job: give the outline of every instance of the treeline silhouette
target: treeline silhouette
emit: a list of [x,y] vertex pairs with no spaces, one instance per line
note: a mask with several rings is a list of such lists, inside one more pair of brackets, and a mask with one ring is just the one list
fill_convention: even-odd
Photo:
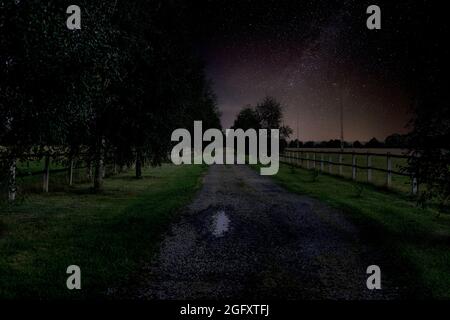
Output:
[[[392,134],[383,141],[379,141],[375,137],[366,142],[361,142],[357,140],[352,142],[343,141],[345,142],[343,144],[345,148],[395,148],[408,149],[411,145],[410,136],[406,134],[405,135],[399,134]],[[303,142],[296,139],[290,141],[288,145],[291,148],[297,148],[295,147],[304,148],[341,148],[341,140],[337,139],[332,139],[328,141],[307,141]]]

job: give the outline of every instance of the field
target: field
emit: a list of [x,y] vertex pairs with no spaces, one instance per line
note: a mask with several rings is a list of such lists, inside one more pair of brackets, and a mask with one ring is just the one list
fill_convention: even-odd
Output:
[[[105,179],[105,191],[100,194],[91,194],[89,184],[77,184],[65,192],[54,191],[47,194],[30,194],[14,205],[3,205],[0,209],[0,289],[0,298],[38,298],[42,299],[61,298],[69,298],[80,299],[105,296],[108,289],[127,280],[129,275],[137,272],[142,262],[154,254],[160,237],[181,207],[188,203],[200,185],[200,179],[205,169],[205,166],[180,166],[164,165],[158,168],[144,169],[144,179],[134,179],[132,171]],[[69,291],[66,287],[66,268],[71,264],[80,265],[82,276],[82,290]]]
[[394,193],[366,184],[356,183],[350,180],[328,175],[315,176],[311,170],[296,168],[282,164],[279,173],[273,178],[290,191],[315,197],[334,207],[341,209],[362,228],[369,239],[391,254],[394,260],[398,258],[406,265],[398,265],[399,270],[406,272],[412,280],[411,285],[420,288],[416,293],[417,297],[431,297],[441,299],[450,299],[450,217],[446,215],[440,215],[432,209],[425,209],[418,207],[410,198],[399,193]]
[[[386,153],[389,152],[394,155],[402,155],[406,152],[401,149],[346,149],[345,152],[350,152],[354,151],[360,153],[372,152],[381,154],[378,156],[372,156],[372,168],[387,169],[387,164]],[[391,190],[403,193],[411,193],[411,181],[410,177],[392,173],[392,179]],[[386,186],[386,172],[374,170],[372,170],[372,182],[374,185],[383,187]],[[398,158],[392,157],[392,171],[402,172],[403,169],[407,167],[407,159],[403,158]],[[367,169],[357,169],[356,181],[361,182],[367,182]],[[338,163],[339,159],[338,154],[330,154],[324,153],[324,161],[330,161]],[[367,156],[363,155],[356,155],[357,166],[367,166]],[[303,149],[317,152],[316,153],[316,160],[321,160],[321,156],[320,151],[337,151],[337,149],[319,149]],[[349,166],[343,166],[343,176],[347,178],[352,178],[352,168]],[[343,154],[343,163],[350,165],[352,164],[352,154]],[[336,175],[338,174],[338,165],[332,165],[332,173]],[[329,168],[328,163],[324,162],[324,172],[329,173]],[[310,167],[311,169],[313,164],[312,159],[313,155],[310,152]],[[320,169],[320,163],[316,161],[316,169]],[[306,160],[303,161],[303,166],[306,167]],[[302,157],[306,157],[306,152],[305,150]]]

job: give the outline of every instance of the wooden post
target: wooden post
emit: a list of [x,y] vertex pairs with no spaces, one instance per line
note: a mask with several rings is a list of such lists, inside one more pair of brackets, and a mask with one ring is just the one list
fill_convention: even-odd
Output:
[[106,162],[106,156],[104,156],[106,155],[102,156],[102,168],[101,175],[102,173],[102,178],[103,180],[106,176],[107,167]]
[[322,152],[321,157],[321,159],[320,168],[323,173],[324,169],[324,155]]
[[309,151],[306,155],[306,161],[307,169],[311,169],[310,168],[309,153]]
[[329,158],[329,174],[332,174],[332,156],[330,153]]
[[372,155],[368,154],[367,157],[367,168],[368,166],[367,173],[367,181],[370,182],[372,181],[372,168],[371,170],[372,162]]
[[116,175],[117,173],[117,164],[115,159],[114,158],[113,167],[113,175]]
[[69,174],[68,172],[69,176],[69,186],[72,186],[73,184],[73,172],[74,162],[73,158],[70,158],[69,165]]
[[300,166],[303,167],[303,163],[304,159],[303,161],[304,155],[303,157],[303,153],[301,150],[300,155]]
[[417,178],[413,176],[411,179],[411,189],[412,187],[411,191],[412,195],[417,195],[418,191],[418,183]]
[[16,177],[16,159],[14,158],[10,160],[9,174],[8,183],[8,200],[12,202],[13,201],[15,201],[16,197],[17,190]]
[[352,179],[355,180],[356,180],[356,176],[357,170],[356,166],[357,164],[357,159],[355,153],[352,153]]
[[43,179],[43,192],[48,193],[49,191],[49,183],[50,165],[50,156],[51,155],[47,154],[45,156],[44,168]]
[[92,161],[90,158],[88,161],[87,159],[86,166],[87,166],[86,170],[86,174],[89,181],[92,181],[93,176],[92,171]]
[[313,167],[315,170],[316,166],[316,154],[317,153],[313,152]]
[[339,157],[339,175],[343,176],[341,175],[343,175],[343,165],[342,167],[343,160],[343,156],[340,152]]
[[103,184],[103,173],[104,169],[103,154],[99,151],[94,161],[95,161],[94,172],[94,179],[93,183],[95,185],[93,186],[95,191],[98,192],[102,190]]
[[392,159],[389,152],[387,154],[387,170],[386,183],[387,187],[390,187],[392,183]]

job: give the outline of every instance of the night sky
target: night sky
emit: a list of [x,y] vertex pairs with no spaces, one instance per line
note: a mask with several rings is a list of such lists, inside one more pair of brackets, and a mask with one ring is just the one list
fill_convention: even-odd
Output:
[[[197,26],[196,48],[205,62],[207,76],[211,79],[222,115],[223,128],[230,127],[240,109],[248,104],[254,105],[268,95],[273,96],[285,106],[285,123],[294,130],[293,138],[297,138],[297,119],[299,123],[299,140],[328,140],[340,137],[339,111],[341,95],[344,106],[344,120],[345,140],[355,140],[366,141],[373,137],[382,139],[393,133],[406,133],[408,120],[412,117],[412,107],[424,65],[424,56],[439,39],[434,33],[431,38],[429,33],[437,30],[430,25],[424,26],[424,22],[431,22],[434,7],[425,1],[412,2],[360,1],[345,0],[341,1],[300,0],[292,1],[238,0],[214,1],[210,0],[192,8],[192,15]],[[366,9],[371,3],[381,6],[382,30],[367,30],[366,25]]]

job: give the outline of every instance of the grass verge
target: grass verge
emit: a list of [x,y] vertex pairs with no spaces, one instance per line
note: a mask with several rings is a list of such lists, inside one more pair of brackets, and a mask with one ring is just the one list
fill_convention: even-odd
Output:
[[[201,166],[183,166],[163,165],[162,167],[145,169],[143,179],[134,179],[132,171],[105,180],[105,191],[100,194],[91,194],[88,184],[77,185],[68,192],[55,192],[47,194],[31,194],[18,204],[0,207],[0,298],[7,299],[21,298],[44,299],[80,299],[104,297],[107,289],[125,282],[133,273],[138,272],[142,262],[148,260],[154,254],[161,236],[180,209],[190,201],[201,183],[200,179],[207,167]],[[73,264],[81,267],[82,290],[68,290],[66,286],[67,275],[66,270],[68,266]]]
[[355,223],[363,228],[365,235],[383,247],[405,265],[398,265],[399,272],[408,272],[408,279],[416,283],[411,283],[411,287],[420,288],[420,292],[413,292],[416,297],[423,298],[450,299],[450,217],[446,215],[438,216],[437,211],[417,207],[412,199],[398,193],[386,191],[370,185],[355,182],[341,178],[323,174],[316,177],[311,171],[282,164],[278,173],[274,178],[277,182],[292,192],[311,196],[347,213]]

